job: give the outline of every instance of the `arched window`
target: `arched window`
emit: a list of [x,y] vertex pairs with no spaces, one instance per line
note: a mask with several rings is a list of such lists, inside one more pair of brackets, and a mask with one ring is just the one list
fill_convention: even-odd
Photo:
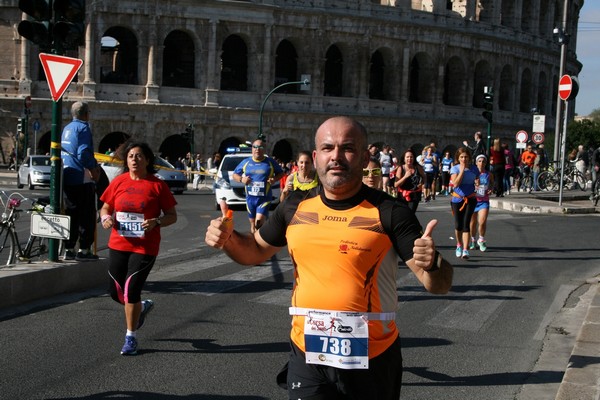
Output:
[[162,86],[168,86],[192,88],[195,87],[195,57],[194,44],[190,36],[186,33],[180,30],[176,30],[169,33],[164,42],[163,63],[163,69]]
[[331,96],[342,97],[343,68],[343,60],[342,53],[336,45],[332,45],[328,50],[326,54],[324,85],[324,96]]
[[222,47],[221,62],[221,90],[228,90],[247,91],[247,72],[248,68],[247,53],[248,55],[247,45],[241,37],[237,35],[230,35],[224,42]]
[[137,39],[131,31],[122,27],[111,27],[104,34],[101,42],[100,73],[101,71],[100,83],[112,83],[138,85],[138,44]]
[[[298,81],[297,64],[297,59],[298,57],[295,49],[292,43],[287,40],[282,40],[278,46],[276,51],[275,70],[275,78],[274,87],[287,82]],[[299,85],[287,85],[277,90],[278,93],[298,93]]]

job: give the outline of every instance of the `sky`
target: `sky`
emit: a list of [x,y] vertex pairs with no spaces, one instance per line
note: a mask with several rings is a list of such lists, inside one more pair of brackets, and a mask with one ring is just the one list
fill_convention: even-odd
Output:
[[585,0],[584,4],[580,12],[580,18],[578,24],[578,35],[576,52],[578,60],[583,64],[583,68],[578,76],[580,88],[576,100],[575,111],[577,115],[582,116],[588,115],[595,109],[600,109],[600,53],[599,49],[600,31],[600,0]]

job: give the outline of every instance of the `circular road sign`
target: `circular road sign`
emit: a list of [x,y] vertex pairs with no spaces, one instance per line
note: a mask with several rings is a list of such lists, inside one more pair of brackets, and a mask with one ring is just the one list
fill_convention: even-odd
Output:
[[29,109],[31,107],[32,103],[32,101],[31,96],[27,96],[24,101],[24,105],[26,109]]
[[559,95],[562,100],[568,100],[569,96],[571,95],[572,87],[573,87],[572,80],[570,75],[563,75],[560,80],[559,83]]
[[517,132],[516,137],[516,141],[519,143],[526,143],[528,139],[528,134],[526,131],[522,130],[521,130]]
[[539,144],[543,143],[545,138],[543,133],[535,133],[532,135],[532,139],[535,144]]

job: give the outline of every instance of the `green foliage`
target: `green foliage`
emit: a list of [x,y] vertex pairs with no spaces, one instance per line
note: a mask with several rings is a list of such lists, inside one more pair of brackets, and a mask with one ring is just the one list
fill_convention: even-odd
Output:
[[600,123],[600,108],[596,108],[598,109],[595,109],[590,113],[588,117],[593,121],[599,123]]
[[585,119],[580,121],[575,121],[569,124],[567,129],[566,146],[566,150],[567,152],[578,147],[578,145],[583,145],[585,149],[594,148],[594,149],[600,146],[600,109],[596,109],[590,116],[596,113],[597,119],[593,120],[589,119]]

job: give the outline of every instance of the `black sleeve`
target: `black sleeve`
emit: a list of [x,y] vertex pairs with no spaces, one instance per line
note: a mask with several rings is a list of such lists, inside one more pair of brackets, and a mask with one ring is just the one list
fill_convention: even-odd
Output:
[[382,193],[373,200],[379,209],[382,224],[392,243],[395,250],[402,260],[406,261],[413,258],[413,253],[414,241],[422,236],[422,228],[414,212],[408,207],[407,203],[393,198],[381,192]]

